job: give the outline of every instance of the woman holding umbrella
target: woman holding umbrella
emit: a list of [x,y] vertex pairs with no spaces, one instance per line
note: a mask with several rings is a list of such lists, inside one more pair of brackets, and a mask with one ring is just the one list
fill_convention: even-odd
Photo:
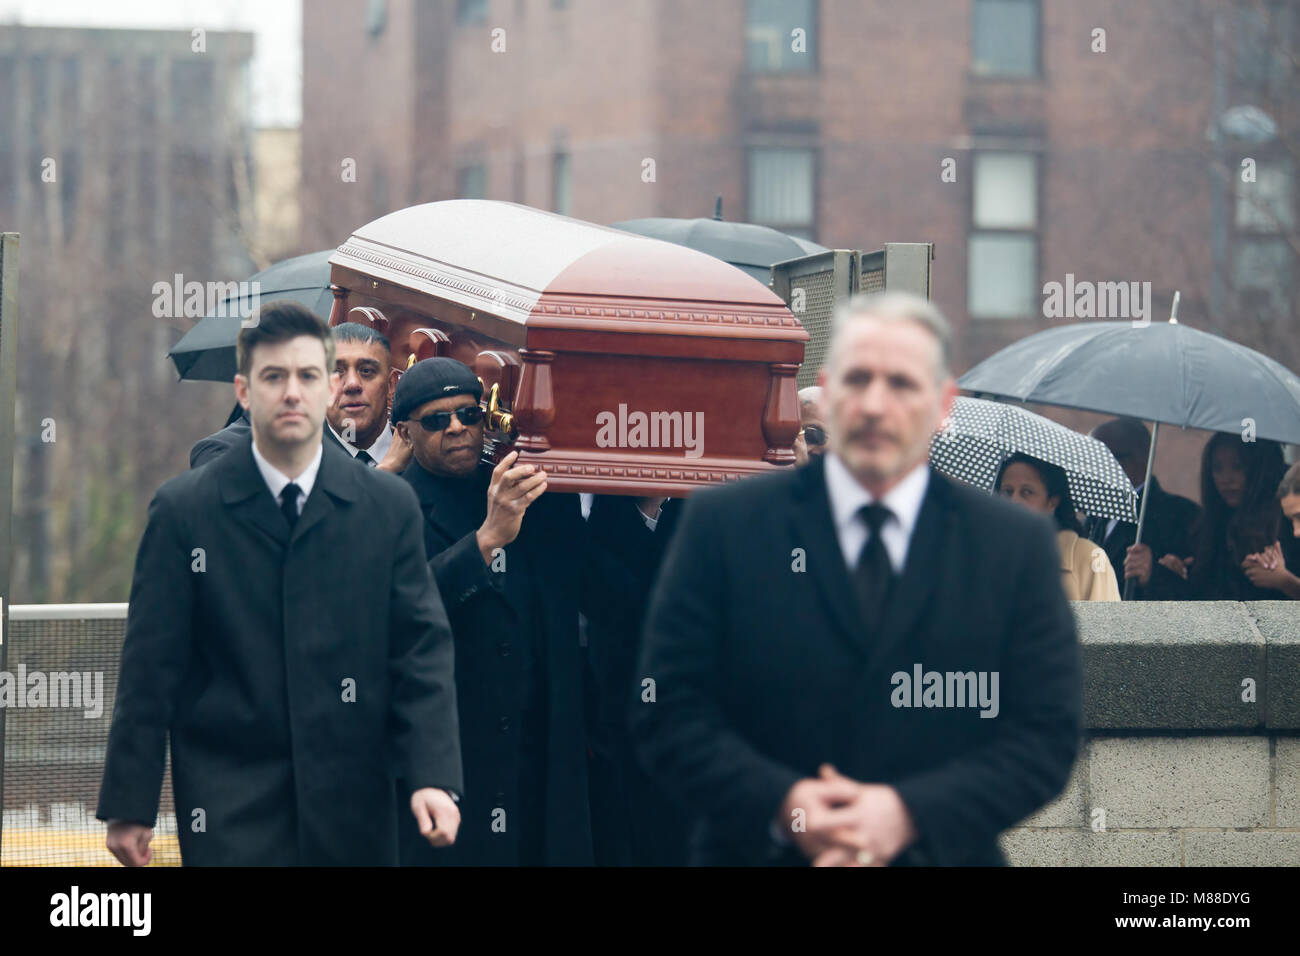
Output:
[[[1295,539],[1288,533],[1280,536],[1281,512],[1275,493],[1286,469],[1279,444],[1265,440],[1246,442],[1233,434],[1215,433],[1205,445],[1201,466],[1201,495],[1204,511],[1191,533],[1192,554],[1188,556],[1166,555],[1159,562],[1186,580],[1185,600],[1285,600],[1291,595],[1271,585],[1281,584],[1284,589],[1296,576],[1285,568],[1287,563],[1296,564],[1296,555],[1284,555]],[[1281,570],[1283,575],[1258,573]],[[1286,549],[1279,542],[1280,537],[1286,537]]]
[[1071,501],[1067,478],[1063,468],[1022,453],[1010,455],[1003,463],[996,478],[995,490],[1020,505],[1053,517],[1058,528],[1058,545],[1061,557],[1062,581],[1068,600],[1119,601],[1120,595],[1114,571],[1104,551],[1081,535],[1082,529]]

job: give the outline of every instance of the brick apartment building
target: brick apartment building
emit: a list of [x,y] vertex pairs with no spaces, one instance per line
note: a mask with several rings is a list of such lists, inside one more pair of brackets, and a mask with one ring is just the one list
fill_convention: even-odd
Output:
[[[1043,284],[1076,280],[1151,282],[1151,319],[1165,319],[1175,289],[1182,291],[1180,320],[1254,344],[1294,368],[1300,366],[1297,330],[1296,132],[1300,14],[1292,4],[1249,0],[911,0],[907,2],[848,0],[320,0],[304,19],[303,248],[336,245],[359,223],[404,205],[460,196],[511,200],[603,223],[644,216],[707,217],[720,194],[725,217],[769,224],[834,247],[871,249],[887,241],[934,241],[934,298],[956,326],[959,369],[1055,321],[1043,316]],[[1158,463],[1166,485],[1195,497],[1194,454],[1205,436],[1169,432]],[[1060,413],[1075,428],[1098,417]],[[1255,178],[1243,183],[1242,160],[1253,160]]]

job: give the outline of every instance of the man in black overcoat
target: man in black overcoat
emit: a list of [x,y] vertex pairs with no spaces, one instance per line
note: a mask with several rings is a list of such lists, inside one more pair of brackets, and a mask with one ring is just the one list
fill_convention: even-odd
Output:
[[583,664],[578,635],[578,612],[585,571],[584,529],[577,495],[545,494],[546,475],[512,451],[494,468],[481,464],[484,434],[480,384],[468,365],[441,356],[416,363],[398,381],[391,414],[399,440],[411,447],[414,461],[403,475],[417,493],[424,516],[425,546],[450,618],[456,646],[456,678],[465,780],[460,834],[454,848],[433,850],[408,826],[402,840],[403,864],[534,865],[584,865],[592,862],[583,694]]
[[165,482],[153,500],[137,559],[98,812],[109,824],[107,846],[126,865],[148,862],[169,733],[181,856],[185,865],[389,865],[397,863],[396,775],[406,782],[399,801],[432,843],[452,842],[460,820],[454,800],[462,787],[453,670],[453,647],[447,617],[426,563],[418,501],[400,477],[357,466],[346,453],[321,442],[333,339],[319,319],[292,303],[272,303],[262,310],[260,324],[241,332],[236,393],[250,414],[252,433],[215,461]]
[[650,595],[685,501],[677,499],[595,495],[587,521],[590,542],[593,592],[586,604],[588,653],[595,691],[588,715],[592,755],[590,780],[596,861],[598,865],[641,866],[681,866],[687,862],[688,818],[643,771],[636,757],[628,726],[630,707],[644,692],[637,665],[642,631]]
[[[1164,491],[1153,472],[1150,481],[1150,493],[1143,530],[1143,543],[1135,546],[1136,523],[1090,516],[1086,530],[1089,539],[1103,547],[1114,569],[1121,593],[1131,600],[1183,600],[1184,582],[1175,572],[1158,563],[1168,553],[1181,557],[1191,552],[1189,533],[1200,513],[1200,507],[1189,499]],[[1100,424],[1090,435],[1107,445],[1136,489],[1139,509],[1146,494],[1146,464],[1150,446],[1150,434],[1143,422],[1127,417]],[[1133,579],[1131,590],[1127,588],[1128,579]]]
[[996,836],[1058,795],[1068,779],[1081,734],[1080,663],[1073,618],[1061,588],[1055,533],[1042,517],[944,478],[927,467],[929,441],[950,407],[957,388],[949,372],[947,322],[928,302],[895,292],[853,300],[839,319],[826,368],[820,373],[830,450],[806,466],[698,492],[689,499],[664,564],[650,610],[640,671],[653,681],[651,699],[634,705],[632,719],[644,763],[661,785],[700,816],[692,841],[693,861],[707,864],[986,865],[1003,863]]

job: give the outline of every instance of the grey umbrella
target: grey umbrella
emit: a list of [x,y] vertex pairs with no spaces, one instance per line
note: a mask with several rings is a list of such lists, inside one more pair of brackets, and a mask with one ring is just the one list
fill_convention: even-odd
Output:
[[986,490],[995,491],[994,482],[1003,462],[1014,453],[1023,453],[1061,467],[1067,478],[1072,505],[1088,514],[1134,522],[1136,495],[1132,484],[1107,445],[1018,406],[959,396],[944,427],[931,439],[930,462],[936,470]]
[[713,219],[642,218],[613,223],[610,227],[689,247],[723,260],[749,274],[766,286],[770,283],[770,268],[774,263],[826,251],[826,247],[811,241],[756,224],[721,220],[720,198]]
[[[1178,297],[1176,293],[1170,322],[1142,325],[1129,322],[1088,322],[1053,328],[1025,338],[991,356],[961,377],[960,387],[979,394],[1139,418],[1154,422],[1145,479],[1149,482],[1161,423],[1300,444],[1300,379],[1284,366],[1243,345],[1177,323]],[[1142,495],[1135,543],[1141,542],[1148,496]]]

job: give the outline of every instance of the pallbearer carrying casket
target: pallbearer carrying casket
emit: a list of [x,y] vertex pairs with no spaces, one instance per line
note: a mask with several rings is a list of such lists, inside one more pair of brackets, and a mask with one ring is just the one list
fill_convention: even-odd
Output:
[[485,435],[480,382],[468,366],[451,358],[437,357],[415,363],[401,378],[395,390],[392,413],[397,439],[411,446],[414,460],[403,476],[415,489],[423,510],[425,545],[453,627],[465,782],[460,833],[455,847],[435,850],[410,826],[403,834],[401,856],[403,864],[532,865],[579,865],[592,863],[578,614],[586,547],[577,495],[546,494],[546,473],[511,452],[494,468],[480,463]]

